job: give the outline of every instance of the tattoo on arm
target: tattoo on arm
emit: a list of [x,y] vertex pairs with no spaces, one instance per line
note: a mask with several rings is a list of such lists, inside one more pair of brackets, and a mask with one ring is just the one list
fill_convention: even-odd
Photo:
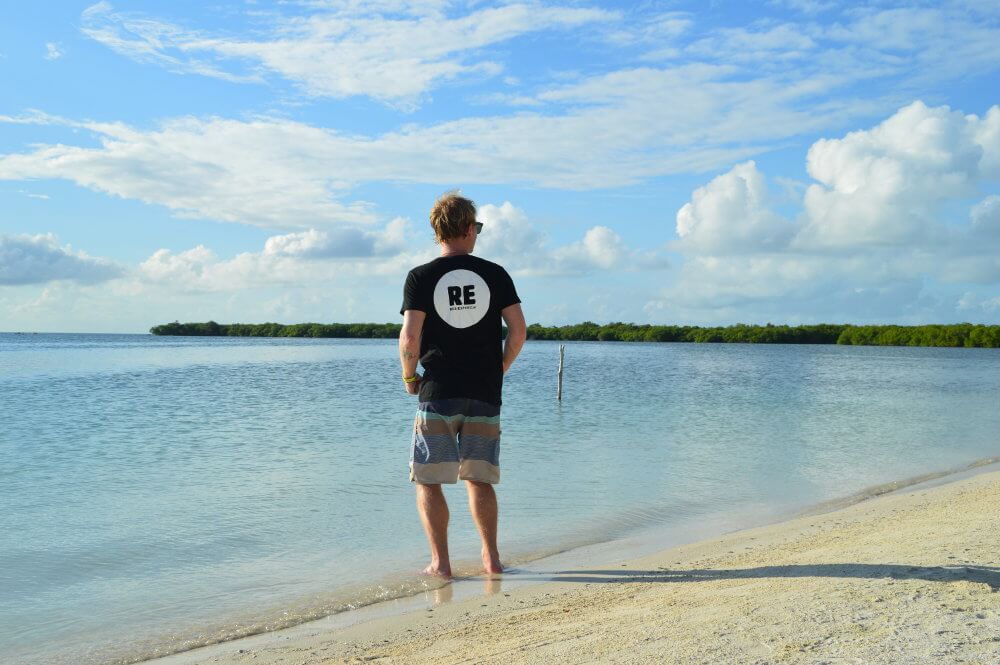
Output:
[[416,355],[407,349],[403,349],[401,353],[403,359],[408,361],[416,358]]

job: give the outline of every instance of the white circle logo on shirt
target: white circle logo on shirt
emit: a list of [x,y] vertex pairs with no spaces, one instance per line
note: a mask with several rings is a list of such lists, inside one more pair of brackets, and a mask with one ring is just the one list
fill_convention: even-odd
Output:
[[434,290],[434,306],[441,319],[451,326],[457,328],[467,328],[479,322],[487,313],[490,303],[490,291],[485,281],[477,273],[463,269],[457,269],[447,273],[440,278]]

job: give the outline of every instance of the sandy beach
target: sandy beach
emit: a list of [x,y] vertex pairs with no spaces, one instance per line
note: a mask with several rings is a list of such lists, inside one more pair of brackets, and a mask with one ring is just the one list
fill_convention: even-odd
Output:
[[[496,593],[423,607],[400,616],[388,616],[333,630],[302,625],[292,632],[253,637],[161,659],[160,663],[210,663],[303,664],[371,662],[402,663],[649,663],[1000,663],[1000,472],[993,471],[933,487],[888,494],[826,514],[810,516],[667,550],[649,557],[579,570],[547,570],[544,582],[504,591],[501,581],[493,585]],[[447,600],[448,589],[441,589],[437,599]]]

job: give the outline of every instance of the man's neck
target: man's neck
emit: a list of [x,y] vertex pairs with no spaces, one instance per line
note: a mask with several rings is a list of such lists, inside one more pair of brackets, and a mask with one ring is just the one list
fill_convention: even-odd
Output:
[[458,256],[471,254],[471,250],[464,247],[442,243],[441,248],[441,257]]

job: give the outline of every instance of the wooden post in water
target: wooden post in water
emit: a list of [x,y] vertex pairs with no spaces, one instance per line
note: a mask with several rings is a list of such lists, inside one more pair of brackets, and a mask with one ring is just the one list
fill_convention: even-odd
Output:
[[560,344],[559,349],[559,363],[557,375],[557,400],[561,402],[562,395],[563,373],[565,344]]

